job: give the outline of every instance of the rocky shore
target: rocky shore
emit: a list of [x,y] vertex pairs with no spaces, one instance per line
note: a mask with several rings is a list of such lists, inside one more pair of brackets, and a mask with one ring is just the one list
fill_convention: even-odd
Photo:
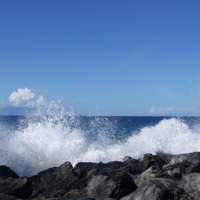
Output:
[[6,166],[0,166],[0,199],[9,200],[19,199],[46,200],[94,200],[109,200],[113,199],[120,200],[200,200],[200,152],[194,152],[192,153],[175,155],[159,153],[155,155],[149,154],[145,154],[143,160],[139,160],[129,157],[125,157],[123,162],[115,161],[104,163],[79,163],[73,168],[70,162],[64,162],[61,166],[50,168],[41,172],[34,176],[30,177],[20,177]]

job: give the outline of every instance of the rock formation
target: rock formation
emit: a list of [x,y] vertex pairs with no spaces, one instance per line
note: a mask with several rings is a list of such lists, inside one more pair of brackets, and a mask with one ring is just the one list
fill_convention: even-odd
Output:
[[0,199],[9,200],[21,199],[44,200],[97,200],[109,200],[113,199],[120,200],[198,200],[200,197],[200,152],[195,152],[193,153],[175,155],[160,153],[155,155],[149,154],[145,154],[143,160],[137,160],[128,156],[124,158],[123,162],[116,161],[105,163],[78,163],[73,167],[70,162],[66,162],[59,166],[47,169],[31,177],[20,177],[6,166],[0,166]]

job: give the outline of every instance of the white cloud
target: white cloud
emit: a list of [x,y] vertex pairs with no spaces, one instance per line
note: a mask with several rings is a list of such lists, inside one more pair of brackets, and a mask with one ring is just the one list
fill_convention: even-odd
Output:
[[34,98],[35,98],[36,95],[30,91],[32,90],[27,88],[21,89],[23,88],[19,88],[18,87],[17,92],[14,92],[10,95],[8,99],[9,101],[12,105],[17,107],[18,106],[21,104],[22,104]]
[[17,106],[24,107],[32,108],[34,107],[43,104],[44,102],[45,101],[43,96],[38,96],[40,97],[36,98],[36,94],[31,92],[33,91],[32,90],[27,88],[18,88],[16,92],[14,92],[10,95],[8,99],[12,106],[19,107]]
[[34,101],[30,101],[26,103],[25,107],[33,108],[34,107],[39,106],[45,103],[45,100],[43,96],[39,96],[38,99],[37,99]]

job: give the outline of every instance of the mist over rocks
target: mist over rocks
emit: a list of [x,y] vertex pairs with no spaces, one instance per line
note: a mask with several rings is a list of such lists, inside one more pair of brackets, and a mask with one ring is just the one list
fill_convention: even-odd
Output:
[[78,163],[73,167],[70,162],[66,162],[58,167],[53,167],[40,172],[36,175],[29,177],[20,177],[7,166],[0,166],[0,199],[9,200],[14,199],[53,200],[73,200],[77,199],[84,200],[109,200],[113,199],[120,200],[135,200],[139,199],[144,200],[163,200],[167,199],[174,200],[198,200],[200,193],[200,152],[195,152],[191,153],[181,154],[178,155],[159,153],[155,155],[149,154],[144,154],[142,161],[126,156],[122,162],[118,161],[113,161],[106,163],[96,163],[82,162]]

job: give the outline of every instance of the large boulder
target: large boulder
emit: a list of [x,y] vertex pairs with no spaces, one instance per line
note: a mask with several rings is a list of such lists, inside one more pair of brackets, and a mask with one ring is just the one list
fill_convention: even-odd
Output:
[[137,189],[137,187],[131,176],[126,172],[122,170],[111,170],[113,171],[109,171],[108,173],[111,179],[112,178],[117,184],[117,186],[113,192],[113,193],[110,197],[112,198],[119,199],[129,194]]
[[187,174],[183,174],[182,180],[182,184],[184,189],[186,193],[187,194],[191,197],[196,200],[198,200],[200,196],[200,173],[191,173]]
[[165,163],[166,165],[166,161],[161,157],[163,156],[148,154],[144,154],[143,162],[144,161],[149,161],[154,162],[151,164],[155,165],[159,165],[157,166],[162,167]]
[[153,161],[143,161],[138,163],[132,164],[130,165],[125,167],[124,169],[130,173],[134,175],[135,174],[139,174],[145,171],[150,167],[155,164],[154,163]]
[[180,197],[183,193],[184,191],[180,188],[179,184],[181,183],[175,181],[171,179],[161,178],[153,178],[155,179],[150,179],[142,183],[138,189],[132,193],[120,199],[121,200],[169,200],[180,199]]
[[32,182],[32,184],[34,192],[32,196],[32,198],[42,194],[43,195],[46,197],[63,196],[66,191],[70,190],[70,186],[73,182],[77,181],[77,178],[73,168],[70,162],[66,162],[61,165],[61,166],[48,169],[41,172],[34,176],[29,178]]
[[31,181],[28,180],[27,177],[15,178],[10,178],[12,177],[5,179],[0,181],[0,193],[3,194],[11,195],[16,196],[16,197],[25,199],[27,198],[31,195],[32,191],[32,185]]
[[75,173],[76,173],[79,178],[82,178],[87,175],[87,173],[95,169],[99,171],[105,171],[105,172],[113,169],[109,167],[104,165],[103,163],[98,163],[84,162],[80,162],[76,164],[74,168]]
[[196,165],[199,165],[200,163],[200,152],[191,152],[193,153],[188,153],[176,155],[171,156],[171,158],[168,163],[168,165],[172,165],[183,162],[184,161],[186,161]]
[[98,200],[105,199],[111,197],[115,190],[117,186],[117,184],[113,179],[103,175],[97,175],[99,176],[94,176],[88,184],[86,189],[87,191],[87,195],[90,197],[92,197]]
[[[75,167],[74,169],[79,178],[79,179],[76,183],[72,184],[72,190],[66,194],[65,193],[65,197],[74,198],[82,197],[80,196],[91,197],[97,199],[113,198],[118,199],[132,192],[137,189],[137,187],[129,173],[124,169],[125,164],[121,162],[110,162],[105,164],[103,163],[78,163]],[[85,186],[86,190],[82,187],[81,189],[80,185]],[[131,163],[126,163],[129,164]]]
[[152,178],[162,177],[163,175],[163,173],[159,166],[155,165],[153,165],[141,174],[137,176],[134,179],[135,184],[139,187],[142,183]]
[[8,177],[17,178],[19,178],[19,176],[13,171],[8,167],[4,165],[1,165],[0,168],[0,179],[4,179]]
[[183,160],[182,162],[171,165],[170,164],[166,165],[163,166],[163,168],[164,174],[168,174],[170,176],[174,178],[181,178],[183,173],[186,174],[193,172],[200,172],[200,166],[196,164],[194,164],[186,160]]
[[117,171],[110,171],[109,170],[108,175],[101,175],[93,176],[86,188],[88,196],[94,198],[98,200],[109,198],[119,199],[136,190],[138,188],[137,187],[133,181],[133,180],[130,175],[122,171],[121,171],[115,170]]

